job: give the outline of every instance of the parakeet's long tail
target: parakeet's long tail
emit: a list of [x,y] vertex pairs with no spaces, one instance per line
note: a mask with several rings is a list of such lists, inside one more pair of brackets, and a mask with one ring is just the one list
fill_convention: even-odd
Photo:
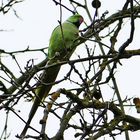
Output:
[[41,82],[40,86],[39,86],[35,92],[36,92],[36,96],[34,100],[34,102],[32,106],[31,110],[29,114],[29,117],[25,126],[20,136],[22,138],[24,138],[26,134],[27,130],[28,129],[31,122],[38,108],[38,107],[40,104],[45,98],[48,94],[52,87],[52,85],[53,85],[58,74],[60,69],[60,66],[53,66],[55,67],[51,67],[45,70],[42,75],[41,77],[42,77],[40,82]]

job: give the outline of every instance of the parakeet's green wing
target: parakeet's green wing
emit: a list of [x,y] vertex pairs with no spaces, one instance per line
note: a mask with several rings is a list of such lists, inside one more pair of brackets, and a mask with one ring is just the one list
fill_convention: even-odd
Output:
[[[72,16],[68,19],[61,25],[57,26],[52,33],[50,40],[48,52],[48,56],[49,62],[48,60],[47,66],[49,66],[58,62],[59,61],[68,60],[72,54],[76,47],[75,42],[77,40],[78,36],[78,28],[82,22],[83,20],[82,16],[78,14]],[[56,67],[51,67],[45,70],[44,71],[42,75],[41,82],[41,84],[36,91],[37,96],[36,96],[32,107],[30,112],[28,120],[20,136],[23,137],[24,137],[32,119],[37,109],[41,102],[48,94],[52,86],[52,83],[54,83],[60,68],[60,66],[54,66]]]
[[50,44],[49,47],[50,45],[48,52],[48,56],[51,60],[52,59],[55,57],[58,59],[56,60],[61,60],[59,61],[66,59],[66,55],[68,59],[69,58],[68,54],[72,54],[72,53],[76,46],[74,46],[75,42],[78,37],[78,28],[74,25],[71,23],[65,22],[62,24],[62,28],[59,26],[56,28],[55,29],[50,40]]

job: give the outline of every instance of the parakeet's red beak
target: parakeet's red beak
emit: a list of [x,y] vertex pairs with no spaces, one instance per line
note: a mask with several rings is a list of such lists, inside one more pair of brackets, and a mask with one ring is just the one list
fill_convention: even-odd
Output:
[[80,25],[84,20],[83,17],[81,17],[79,21]]

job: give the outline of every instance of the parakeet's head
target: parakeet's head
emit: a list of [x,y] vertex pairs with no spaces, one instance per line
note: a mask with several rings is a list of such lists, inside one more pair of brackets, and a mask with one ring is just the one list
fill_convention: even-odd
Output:
[[72,16],[67,19],[67,21],[73,24],[78,28],[83,21],[83,17],[81,15],[77,14],[76,14]]

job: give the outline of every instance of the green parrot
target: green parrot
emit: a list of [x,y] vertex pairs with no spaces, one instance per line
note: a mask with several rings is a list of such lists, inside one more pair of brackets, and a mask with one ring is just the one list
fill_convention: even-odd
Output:
[[[54,29],[51,36],[49,44],[48,53],[48,61],[46,65],[49,66],[50,66],[59,62],[63,61],[68,60],[76,48],[77,43],[79,35],[79,29],[78,29],[80,25],[83,21],[83,17],[81,15],[77,14],[75,14],[67,19],[63,24],[61,24]],[[23,139],[29,126],[33,117],[35,114],[40,104],[45,98],[48,94],[51,89],[52,85],[55,81],[57,76],[60,69],[60,66],[58,65],[50,67],[49,67],[45,70],[44,71],[40,79],[40,84],[36,90],[36,92],[35,90],[36,96],[30,112],[29,115],[29,117],[25,126],[20,136]]]

